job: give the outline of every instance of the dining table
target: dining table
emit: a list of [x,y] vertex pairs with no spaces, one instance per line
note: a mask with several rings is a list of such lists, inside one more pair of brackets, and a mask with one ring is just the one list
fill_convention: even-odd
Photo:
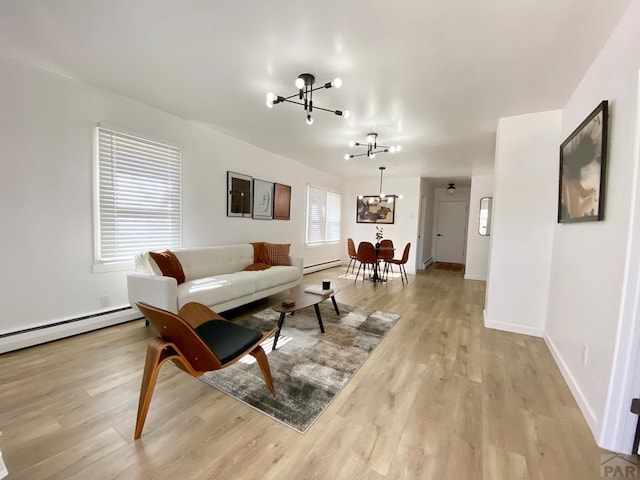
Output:
[[[376,254],[378,259],[384,258],[393,258],[393,254],[389,257],[385,255],[380,255],[390,252],[395,252],[395,247],[389,247],[375,246]],[[377,282],[387,282],[380,273],[379,275],[379,262],[376,262],[374,269],[374,273],[371,279],[374,283]]]

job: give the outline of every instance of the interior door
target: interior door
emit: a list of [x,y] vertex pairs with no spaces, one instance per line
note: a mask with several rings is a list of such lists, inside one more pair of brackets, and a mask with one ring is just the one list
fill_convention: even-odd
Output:
[[436,261],[441,262],[457,263],[461,264],[464,263],[464,252],[466,228],[466,216],[467,206],[466,202],[438,202],[438,217],[436,237]]

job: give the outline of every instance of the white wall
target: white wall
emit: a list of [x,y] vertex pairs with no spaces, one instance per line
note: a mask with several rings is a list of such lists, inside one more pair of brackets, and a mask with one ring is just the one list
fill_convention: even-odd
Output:
[[467,230],[467,245],[465,271],[465,279],[480,280],[486,281],[487,277],[490,238],[479,234],[479,221],[480,199],[484,197],[493,197],[494,181],[494,175],[477,175],[472,177],[471,184],[468,229]]
[[[412,243],[408,262],[405,266],[407,273],[415,275],[416,255],[416,243],[418,235],[420,196],[420,178],[384,178],[384,189],[387,194],[403,195],[403,199],[396,199],[395,224],[378,225],[384,229],[384,237],[392,240],[396,249],[395,257],[400,258],[407,243]],[[357,179],[348,181],[345,218],[346,223],[346,237],[352,237],[357,248],[359,241],[367,241],[375,243],[376,224],[365,224],[356,222],[357,198],[358,194],[369,195],[376,195],[379,190],[379,179]],[[344,263],[348,263],[345,239],[342,257]]]
[[[614,440],[620,436],[612,432],[603,436],[608,396],[614,399],[620,386],[611,382],[613,373],[623,374],[616,370],[616,353],[619,345],[627,345],[632,332],[631,309],[620,311],[627,294],[635,295],[634,290],[623,287],[637,281],[638,265],[627,265],[629,250],[633,245],[630,235],[630,223],[637,179],[637,155],[635,144],[638,127],[637,111],[638,73],[640,61],[640,1],[634,0],[612,35],[563,109],[562,138],[566,138],[603,99],[609,100],[610,114],[604,221],[554,226],[553,257],[550,281],[546,339],[593,432],[601,446],[618,450],[631,448],[630,438],[625,445]],[[628,408],[631,397],[611,401],[608,408]],[[587,364],[583,364],[583,348],[586,344],[588,351]],[[636,417],[627,414],[628,422],[635,426]],[[625,267],[630,270],[625,278]],[[638,341],[636,329],[634,340]]]
[[501,118],[498,125],[495,171],[495,183],[491,245],[491,262],[489,268],[485,308],[485,323],[487,327],[538,336],[543,336],[547,309],[553,228],[557,209],[558,149],[560,142],[561,111],[552,111],[540,113]]
[[[96,123],[101,121],[181,145],[183,149],[184,246],[212,245],[263,240],[292,243],[292,254],[305,257],[305,263],[341,257],[342,244],[310,252],[304,248],[306,181],[344,191],[344,182],[340,179],[220,133],[206,126],[185,121],[121,96],[5,59],[0,59],[0,106],[0,141],[4,154],[0,168],[0,212],[3,243],[0,258],[5,274],[1,295],[4,310],[0,322],[0,334],[102,311],[99,296],[110,295],[112,308],[128,305],[126,290],[126,271],[91,274],[94,257],[92,182],[92,135]],[[265,221],[226,217],[226,175],[227,169],[292,186],[291,221]]]

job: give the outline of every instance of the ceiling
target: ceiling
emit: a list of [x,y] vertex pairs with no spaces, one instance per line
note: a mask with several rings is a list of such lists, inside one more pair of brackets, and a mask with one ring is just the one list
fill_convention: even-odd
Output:
[[[499,117],[561,108],[608,37],[630,0],[486,0],[482,2],[463,0],[411,0],[381,1],[328,0],[317,2],[222,0],[55,0],[0,0],[0,54],[117,92],[189,120],[206,123],[223,132],[289,158],[344,177],[378,177],[380,165],[387,166],[385,177],[419,176],[455,180],[492,171],[496,128]],[[314,96],[315,106],[351,111],[349,120],[316,110],[312,127],[306,124],[302,106],[281,103],[268,110],[264,97],[268,91],[285,96],[295,94],[294,79],[302,72],[313,73],[322,84],[340,76],[343,87],[317,91]],[[367,132],[377,132],[379,143],[404,147],[400,153],[343,160],[350,140],[364,141]]]

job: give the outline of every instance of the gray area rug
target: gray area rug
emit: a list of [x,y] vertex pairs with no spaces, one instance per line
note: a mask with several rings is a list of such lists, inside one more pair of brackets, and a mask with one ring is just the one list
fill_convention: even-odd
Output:
[[[336,314],[330,301],[325,301],[319,305],[326,333],[321,334],[313,306],[286,316],[276,350],[272,352],[273,336],[263,343],[263,347],[268,357],[276,393],[271,394],[265,384],[257,363],[249,354],[233,366],[224,369],[205,373],[200,380],[224,392],[301,433],[305,433],[362,364],[400,317],[396,314],[338,304],[341,315]],[[267,309],[254,314],[237,318],[234,322],[266,332],[277,324],[279,313]]]

